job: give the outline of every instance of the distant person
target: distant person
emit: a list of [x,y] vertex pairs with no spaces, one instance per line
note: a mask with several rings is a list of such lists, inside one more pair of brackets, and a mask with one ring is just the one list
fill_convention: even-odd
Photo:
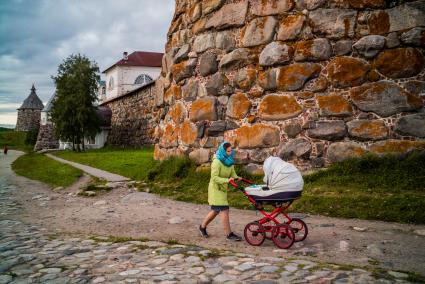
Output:
[[8,147],[6,144],[4,147],[3,153],[4,151],[4,155],[7,155],[8,151]]
[[227,195],[229,182],[235,179],[240,179],[237,175],[234,168],[234,152],[230,143],[224,141],[219,147],[216,153],[216,155],[211,165],[211,177],[208,189],[208,202],[211,207],[211,211],[208,213],[203,222],[199,227],[202,237],[208,237],[207,228],[208,224],[219,214],[224,227],[224,231],[228,240],[241,241],[241,237],[235,234],[231,231],[229,217],[229,207]]

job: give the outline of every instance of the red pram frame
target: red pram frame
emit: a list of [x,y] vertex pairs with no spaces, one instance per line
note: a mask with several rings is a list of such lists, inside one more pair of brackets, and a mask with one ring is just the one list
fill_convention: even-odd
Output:
[[[259,246],[263,243],[265,239],[271,239],[277,247],[284,249],[290,248],[293,244],[295,242],[303,241],[307,236],[308,232],[308,228],[304,221],[298,218],[292,218],[284,211],[290,207],[290,206],[295,199],[280,200],[270,204],[275,208],[270,214],[264,211],[262,204],[259,204],[251,195],[246,192],[244,187],[239,183],[243,182],[252,186],[252,181],[242,178],[237,181],[231,181],[230,184],[241,191],[264,217],[261,219],[250,223],[245,226],[244,233],[244,237],[249,244],[255,246]],[[282,214],[285,218],[285,222],[279,222],[276,218]]]

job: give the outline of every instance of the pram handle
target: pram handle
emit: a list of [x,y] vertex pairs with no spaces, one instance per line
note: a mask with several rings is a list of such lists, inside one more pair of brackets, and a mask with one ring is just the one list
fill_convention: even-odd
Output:
[[239,188],[240,186],[240,184],[236,183],[241,181],[246,183],[249,184],[253,184],[254,182],[244,178],[240,178],[240,180],[233,180],[229,182],[229,184],[236,188]]

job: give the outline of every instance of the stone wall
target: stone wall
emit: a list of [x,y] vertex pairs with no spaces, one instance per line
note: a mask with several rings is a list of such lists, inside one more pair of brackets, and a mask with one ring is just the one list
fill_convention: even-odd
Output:
[[222,0],[188,1],[176,0],[175,14],[169,30],[161,77],[157,81],[156,105],[169,110],[156,131],[159,142],[155,147],[155,159],[162,159],[171,155],[188,155],[199,164],[208,163],[219,143],[225,139],[236,145],[238,163],[249,164],[248,169],[256,171],[267,156],[274,154],[295,163],[302,168],[319,167],[352,156],[360,156],[366,153],[398,153],[425,147],[425,58],[425,1],[343,0]]
[[54,127],[52,123],[48,122],[47,124],[41,125],[38,134],[37,141],[34,147],[34,151],[38,151],[46,149],[58,149],[59,147],[59,142],[55,135],[54,131]]
[[36,130],[39,128],[40,124],[40,118],[41,110],[37,109],[19,109],[18,112],[17,123],[15,129],[17,131],[23,131]]
[[110,108],[112,112],[111,127],[108,135],[107,142],[108,145],[128,147],[140,147],[148,145],[152,145],[157,142],[155,135],[155,129],[157,126],[161,115],[166,109],[157,108],[155,104],[155,84],[152,83],[130,93],[101,104]]

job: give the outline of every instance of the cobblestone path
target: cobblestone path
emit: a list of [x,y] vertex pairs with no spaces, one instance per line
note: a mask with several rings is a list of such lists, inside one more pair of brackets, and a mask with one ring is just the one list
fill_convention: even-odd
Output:
[[221,252],[206,250],[198,246],[170,245],[154,241],[139,241],[111,242],[108,237],[84,238],[54,238],[40,228],[11,220],[1,220],[0,224],[1,230],[0,239],[0,283],[155,283],[212,283],[333,283],[406,283],[407,274],[392,271],[380,273],[381,277],[376,277],[373,273],[362,269],[347,268],[304,260],[262,257],[225,251]]

